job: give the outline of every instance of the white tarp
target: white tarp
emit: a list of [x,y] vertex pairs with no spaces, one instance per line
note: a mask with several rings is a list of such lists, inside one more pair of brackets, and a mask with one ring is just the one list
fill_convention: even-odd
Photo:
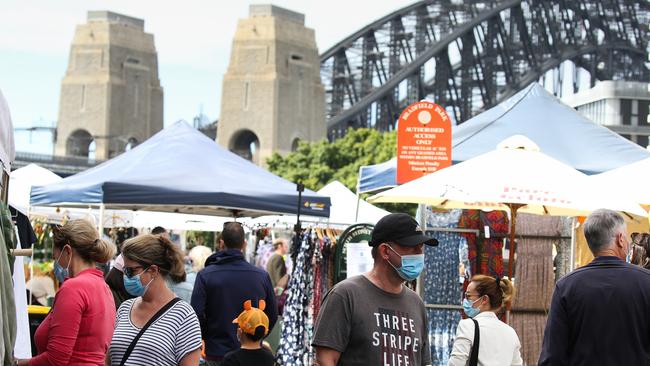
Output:
[[[324,196],[329,196],[331,202],[329,219],[310,216],[301,216],[301,221],[306,224],[320,224],[343,228],[356,223],[367,223],[374,224],[380,219],[390,213],[367,202],[358,199],[356,194],[351,191],[339,181],[332,181],[315,193]],[[292,215],[269,215],[247,220],[250,226],[265,225],[279,227],[291,228],[296,222],[296,216]],[[358,201],[359,207],[358,218],[355,219]]]
[[605,187],[625,187],[622,190],[624,194],[635,202],[644,206],[650,206],[650,191],[645,184],[648,182],[648,176],[650,176],[650,158],[648,158],[596,175],[591,176],[588,178],[600,186]]
[[60,181],[62,178],[56,174],[35,164],[30,164],[22,168],[17,169],[12,172],[11,171],[8,198],[9,204],[26,215],[29,207],[30,195],[31,187],[34,186],[44,185]]
[[584,174],[540,152],[536,144],[523,136],[514,136],[502,142],[497,149],[417,179],[369,198],[370,202],[401,202],[422,203],[442,208],[487,209],[509,210],[508,204],[524,205],[517,212],[563,216],[585,216],[598,208],[607,208],[647,217],[646,211],[619,191],[597,185]]
[[14,132],[9,109],[7,102],[0,89],[0,159],[3,169],[9,173],[10,171],[10,164],[14,161],[15,157]]
[[[329,222],[353,224],[360,222],[374,224],[380,219],[390,213],[367,202],[362,200],[358,200],[357,195],[351,191],[339,181],[333,181],[320,189],[317,193],[324,196],[329,196],[331,201],[330,214]],[[355,218],[357,207],[358,202],[358,217]]]

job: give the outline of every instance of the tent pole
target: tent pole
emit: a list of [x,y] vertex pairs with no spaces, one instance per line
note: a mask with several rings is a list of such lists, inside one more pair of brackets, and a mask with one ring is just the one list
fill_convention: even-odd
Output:
[[302,203],[302,193],[304,190],[304,184],[300,183],[297,183],[296,188],[298,192],[297,213],[296,224],[294,228],[296,235],[299,235],[302,230],[301,225],[300,219]]
[[361,169],[360,167],[357,180],[356,191],[356,195],[357,199],[356,204],[355,219],[355,223],[359,222],[358,221],[358,217],[360,205],[360,175]]
[[99,234],[99,238],[102,239],[103,237],[104,225],[104,221],[105,207],[104,203],[101,203],[100,206],[99,219],[98,228]]
[[358,217],[360,205],[360,195],[357,186],[356,198],[356,202],[355,219],[355,223],[359,222],[358,221]]
[[[33,250],[36,243],[32,243],[32,251],[30,256],[29,269],[29,275],[30,280],[34,278],[34,265],[33,267],[34,259],[34,251],[36,250]],[[27,217],[31,226],[31,204],[28,204],[27,211]],[[32,296],[30,296],[29,299],[28,305],[32,305]]]
[[[518,204],[510,204],[506,205],[510,208],[511,216],[510,221],[509,246],[510,244],[509,252],[508,275],[509,280],[513,282],[513,273],[514,259],[516,247],[515,243],[516,225],[517,210],[524,205]],[[508,303],[506,309],[506,323],[510,325],[511,309],[511,303]]]
[[575,234],[576,228],[576,224],[577,220],[576,217],[572,217],[571,230],[571,239],[570,256],[570,260],[569,271],[573,271],[575,267],[576,243],[576,238]]
[[[416,217],[417,215],[417,220],[419,224],[423,234],[426,234],[427,229],[426,224],[426,205],[421,203],[418,206]],[[424,288],[423,284],[424,280],[424,272],[422,272],[418,278],[416,282],[416,293],[424,300]],[[423,248],[424,251],[427,248]]]
[[510,223],[511,221],[510,234],[510,240],[508,271],[508,276],[510,280],[512,280],[513,274],[514,257],[516,248],[515,241],[515,236],[517,212],[518,209],[524,205],[518,204],[507,204],[510,209],[511,213]]

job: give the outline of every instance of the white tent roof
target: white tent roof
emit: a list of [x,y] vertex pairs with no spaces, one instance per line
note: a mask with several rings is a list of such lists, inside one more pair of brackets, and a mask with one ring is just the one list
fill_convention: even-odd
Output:
[[9,174],[10,168],[10,164],[14,161],[15,157],[14,132],[12,122],[8,105],[0,89],[0,161],[2,164],[2,168],[6,170]]
[[[301,216],[301,221],[306,224],[323,224],[335,227],[343,228],[356,223],[368,223],[375,224],[379,219],[391,213],[362,200],[358,200],[357,196],[339,181],[332,181],[315,193],[324,196],[330,196],[330,219],[310,216]],[[276,227],[292,228],[296,221],[296,215],[271,215],[245,220],[250,226],[261,225],[266,225]],[[357,208],[357,202],[359,202],[359,210],[358,219],[354,220]]]
[[442,208],[485,209],[496,209],[509,211],[513,204],[522,206],[518,212],[558,216],[586,216],[596,209],[606,208],[646,217],[646,212],[636,203],[619,192],[597,184],[587,176],[571,167],[540,152],[536,144],[524,136],[514,136],[505,140],[494,150],[452,166],[435,172],[369,198],[370,202],[398,202],[423,203]]
[[648,158],[596,175],[590,176],[589,179],[604,187],[624,187],[622,193],[639,204],[646,206],[650,206],[650,189],[645,185],[650,174],[650,158]]
[[10,205],[22,212],[26,214],[29,206],[31,186],[35,186],[44,185],[60,181],[62,178],[54,173],[35,164],[29,164],[29,165],[11,172],[10,177],[8,200]]
[[[359,200],[356,194],[351,191],[339,181],[333,181],[316,192],[321,195],[329,196],[331,200],[330,215],[329,221],[336,223],[346,223],[353,224],[358,222],[375,224],[380,219],[390,213],[371,204],[363,200]],[[357,201],[359,204],[359,210],[358,217],[355,221],[355,216],[357,208]]]

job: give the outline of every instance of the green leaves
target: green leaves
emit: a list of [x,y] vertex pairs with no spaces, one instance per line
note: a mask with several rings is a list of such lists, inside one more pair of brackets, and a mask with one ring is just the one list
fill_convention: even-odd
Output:
[[[382,163],[394,157],[396,153],[396,132],[382,132],[372,129],[350,129],[344,137],[333,142],[325,140],[314,142],[301,141],[297,150],[283,157],[276,153],[266,161],[271,172],[293,182],[302,182],[307,188],[316,191],[333,180],[338,180],[355,193],[360,166]],[[409,204],[384,204],[379,206],[391,212],[406,212],[414,216],[416,205]]]
[[339,180],[351,190],[356,191],[358,171],[360,166],[381,163],[395,156],[396,150],[396,137],[395,132],[382,132],[372,129],[359,129],[355,130],[349,130],[346,136],[331,143],[326,140],[315,142],[301,142],[297,150],[284,157],[276,153],[266,161],[270,171],[291,181],[304,183],[307,188],[317,190],[333,180]]

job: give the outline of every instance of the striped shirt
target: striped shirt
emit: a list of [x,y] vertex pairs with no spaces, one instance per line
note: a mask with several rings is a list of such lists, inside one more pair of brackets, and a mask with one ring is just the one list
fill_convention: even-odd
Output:
[[[182,359],[189,353],[201,347],[201,332],[198,319],[192,307],[184,301],[179,301],[169,309],[150,326],[140,338],[125,364],[135,366],[146,366],[150,365],[171,366],[179,365]],[[127,349],[140,330],[132,323],[130,315],[136,298],[125,301],[118,310],[113,338],[109,349],[112,366],[119,366],[122,359]]]

